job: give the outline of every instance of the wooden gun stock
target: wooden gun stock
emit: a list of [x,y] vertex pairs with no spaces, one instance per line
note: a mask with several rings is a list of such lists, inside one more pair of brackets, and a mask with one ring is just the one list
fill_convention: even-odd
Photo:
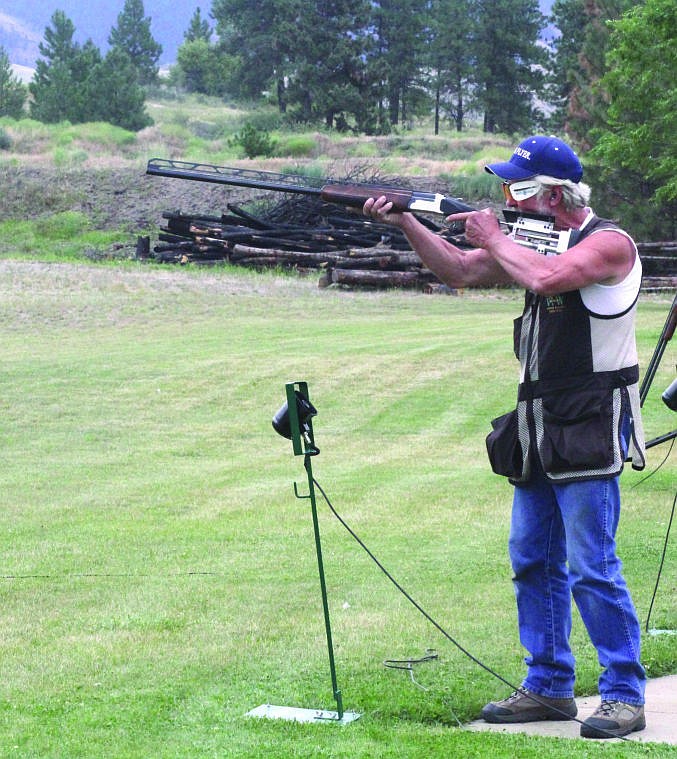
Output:
[[349,207],[361,208],[368,198],[385,196],[389,202],[393,202],[393,209],[397,211],[407,211],[413,196],[413,191],[393,189],[376,186],[353,184],[327,184],[322,187],[320,193],[322,199],[328,202]]

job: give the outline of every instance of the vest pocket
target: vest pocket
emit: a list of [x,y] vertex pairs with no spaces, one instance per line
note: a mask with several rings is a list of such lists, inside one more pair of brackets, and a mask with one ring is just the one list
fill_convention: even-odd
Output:
[[491,421],[493,430],[486,438],[486,447],[492,470],[497,474],[520,480],[523,475],[524,455],[518,432],[518,412],[514,410]]
[[515,357],[519,360],[520,358],[520,351],[522,331],[523,315],[513,320],[513,349]]
[[[568,394],[542,398],[541,409],[543,434],[540,441],[539,452],[544,471],[554,473],[585,469],[605,469],[614,463],[613,394],[608,392],[581,392],[573,395]],[[535,403],[534,411],[538,428],[538,407]]]

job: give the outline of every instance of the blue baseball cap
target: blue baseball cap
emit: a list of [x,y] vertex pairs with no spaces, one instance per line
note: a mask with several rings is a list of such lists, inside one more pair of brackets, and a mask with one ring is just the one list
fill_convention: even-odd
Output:
[[583,168],[577,155],[567,144],[555,137],[541,136],[530,136],[519,144],[507,162],[489,164],[484,168],[488,172],[494,174],[505,181],[523,180],[538,175],[545,175],[578,183],[581,179],[583,174]]

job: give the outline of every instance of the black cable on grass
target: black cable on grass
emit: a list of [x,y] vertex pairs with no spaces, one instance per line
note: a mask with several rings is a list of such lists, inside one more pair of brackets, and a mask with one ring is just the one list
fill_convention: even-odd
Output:
[[[367,554],[387,578],[408,601],[450,642],[468,658],[481,668],[515,692],[526,693],[521,687],[516,686],[495,670],[475,656],[448,632],[413,598],[384,566],[336,510],[323,489],[313,476],[313,482],[323,497],[329,508],[340,523]],[[548,708],[559,714],[565,715],[567,719],[583,725],[584,721],[571,716],[547,703]],[[626,741],[630,739],[623,736],[618,736],[604,729],[596,728],[599,733],[603,733],[611,737]],[[529,698],[542,705],[545,705],[536,694],[528,693]]]
[[657,576],[647,616],[645,628],[645,632],[649,633],[649,625],[651,616],[661,577],[668,545],[669,537],[677,503],[677,491],[673,502],[667,530]]

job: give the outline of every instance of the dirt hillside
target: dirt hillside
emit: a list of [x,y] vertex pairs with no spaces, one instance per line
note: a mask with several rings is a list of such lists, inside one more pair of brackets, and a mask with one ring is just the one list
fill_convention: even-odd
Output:
[[[18,167],[0,166],[0,185],[3,194],[0,203],[0,221],[11,219],[36,219],[49,214],[70,210],[83,212],[91,219],[95,228],[104,230],[121,228],[132,233],[150,233],[160,225],[164,211],[218,215],[226,211],[228,203],[241,203],[263,196],[260,191],[215,184],[145,175],[145,167],[67,170],[28,166]],[[427,180],[418,179],[417,189],[434,189]]]
[[64,171],[53,169],[29,167],[1,167],[0,172],[0,185],[2,189],[2,200],[0,204],[0,221],[11,219],[36,219],[49,214],[70,210],[83,212],[91,219],[95,227],[102,230],[122,228],[131,232],[148,232],[160,225],[163,211],[174,210],[212,214],[219,214],[225,211],[227,202],[241,202],[256,195],[253,191],[190,181],[148,176],[143,168]]

